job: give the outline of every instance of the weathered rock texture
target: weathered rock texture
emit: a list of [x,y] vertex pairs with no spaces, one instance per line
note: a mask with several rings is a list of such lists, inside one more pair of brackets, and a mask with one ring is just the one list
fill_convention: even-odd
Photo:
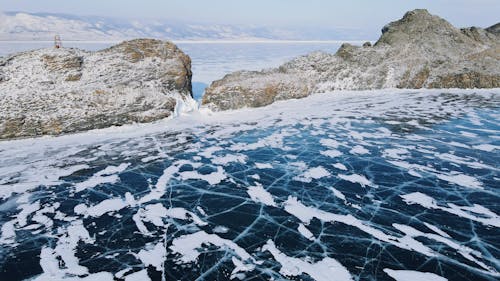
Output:
[[246,107],[264,106],[278,100],[303,97],[315,92],[324,92],[336,90],[363,90],[387,88],[489,88],[500,87],[500,41],[499,24],[486,29],[476,28],[457,29],[445,20],[430,14],[425,10],[415,10],[405,14],[403,18],[387,25],[382,30],[382,37],[373,45],[366,43],[362,46],[343,44],[336,54],[330,54],[318,52],[296,59],[277,68],[258,72],[238,72],[230,74],[212,84],[206,91],[202,103],[215,110],[225,110]]
[[16,54],[0,59],[0,139],[45,135],[53,135],[138,122],[147,122],[171,116],[178,102],[192,102],[191,77],[191,59],[172,43],[148,39],[139,39],[125,42],[99,52],[89,52],[77,49],[43,49]]

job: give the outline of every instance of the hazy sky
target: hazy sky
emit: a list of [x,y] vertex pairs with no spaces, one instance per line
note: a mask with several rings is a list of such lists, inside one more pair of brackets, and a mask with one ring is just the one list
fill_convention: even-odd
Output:
[[167,19],[175,19],[196,22],[235,23],[286,26],[326,26],[359,28],[367,30],[378,29],[386,23],[399,18],[407,11],[417,8],[426,8],[432,13],[440,15],[458,27],[473,26],[487,27],[500,21],[500,0],[345,0],[341,1],[333,0],[183,0],[31,0],[0,0],[0,10],[9,11],[47,12],[118,17],[128,18]]

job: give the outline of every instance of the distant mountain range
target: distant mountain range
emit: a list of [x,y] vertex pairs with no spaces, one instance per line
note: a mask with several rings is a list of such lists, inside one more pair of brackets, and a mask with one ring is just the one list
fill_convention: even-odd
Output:
[[216,24],[196,23],[162,20],[143,20],[125,19],[91,16],[79,16],[63,14],[12,12],[0,12],[0,40],[53,40],[55,34],[59,34],[65,40],[120,40],[143,37],[173,40],[361,40],[373,37],[360,30],[355,29],[328,27],[321,27],[317,28],[311,27],[298,28],[286,27],[270,27],[254,25],[238,25]]

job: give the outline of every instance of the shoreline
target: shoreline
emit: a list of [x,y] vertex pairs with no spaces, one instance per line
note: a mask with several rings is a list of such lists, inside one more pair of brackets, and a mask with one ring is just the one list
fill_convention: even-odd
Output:
[[365,90],[361,91],[351,90],[344,90],[320,93],[315,93],[304,98],[278,101],[267,106],[254,108],[249,107],[232,110],[214,112],[205,107],[198,106],[198,108],[187,111],[181,111],[169,117],[148,123],[132,123],[123,125],[59,135],[44,135],[33,137],[10,139],[0,139],[0,150],[26,145],[49,145],[61,143],[82,145],[117,139],[127,139],[156,133],[169,132],[173,133],[188,129],[194,129],[209,125],[229,125],[234,123],[251,122],[257,122],[277,117],[284,112],[295,112],[295,120],[300,116],[305,117],[317,114],[315,109],[298,112],[299,108],[304,108],[304,104],[309,104],[308,108],[315,108],[314,106],[325,106],[330,101],[351,103],[350,98],[372,98],[399,95],[434,95],[443,93],[468,95],[473,94],[485,94],[500,95],[500,88],[484,89],[460,89],[456,88],[444,89],[405,89],[389,88],[387,89]]

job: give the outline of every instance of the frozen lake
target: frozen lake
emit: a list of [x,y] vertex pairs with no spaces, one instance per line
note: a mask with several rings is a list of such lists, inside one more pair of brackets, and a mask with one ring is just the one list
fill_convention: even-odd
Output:
[[[316,94],[304,99],[279,102],[263,108],[217,113],[195,111],[170,120],[98,130],[72,135],[0,142],[0,280],[318,280],[498,280],[500,276],[500,124],[500,89],[487,90],[388,90]],[[278,65],[291,57],[315,50],[336,51],[337,44],[286,45],[258,44],[179,44],[192,58],[196,82],[206,83],[236,69],[256,69]]]

